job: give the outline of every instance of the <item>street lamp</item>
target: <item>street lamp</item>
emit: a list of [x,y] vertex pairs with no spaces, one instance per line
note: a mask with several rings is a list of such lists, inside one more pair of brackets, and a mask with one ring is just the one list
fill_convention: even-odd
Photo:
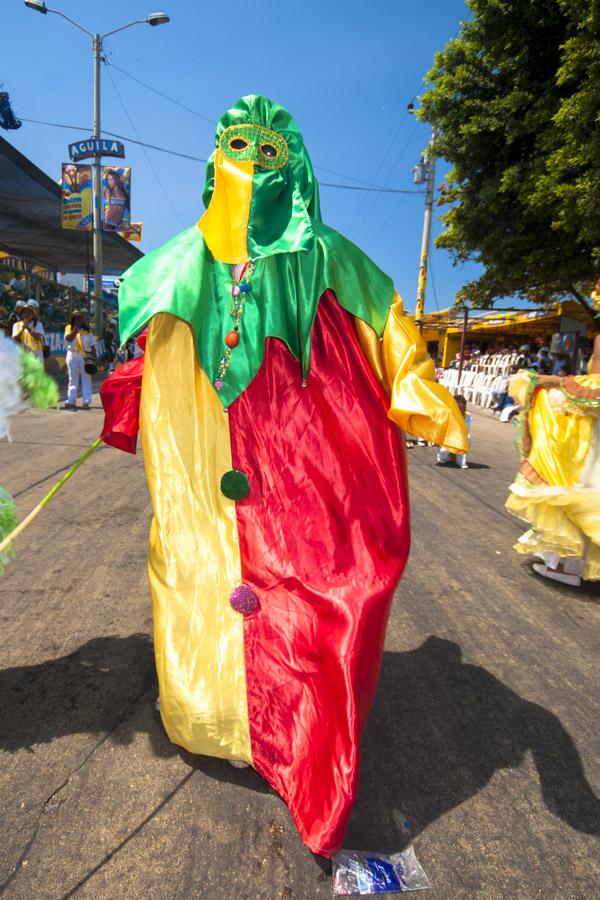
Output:
[[[104,38],[137,24],[147,24],[154,26],[166,24],[171,20],[165,12],[157,12],[149,14],[146,19],[134,20],[101,35],[89,31],[77,22],[58,10],[47,7],[44,0],[24,0],[26,7],[42,14],[53,13],[62,17],[92,38],[92,44],[94,63],[94,112],[93,139],[101,139],[100,108],[100,67],[103,42]],[[94,267],[94,328],[97,335],[101,337],[103,332],[102,281],[102,225],[101,202],[101,154],[94,154],[93,171],[93,245]]]

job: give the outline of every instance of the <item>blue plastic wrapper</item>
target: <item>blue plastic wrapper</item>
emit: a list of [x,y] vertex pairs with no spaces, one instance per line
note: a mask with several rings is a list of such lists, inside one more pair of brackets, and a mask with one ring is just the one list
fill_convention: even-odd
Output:
[[405,851],[390,855],[353,851],[342,851],[333,858],[333,896],[369,895],[387,893],[399,893],[420,890],[430,889],[431,885],[415,854],[411,844]]

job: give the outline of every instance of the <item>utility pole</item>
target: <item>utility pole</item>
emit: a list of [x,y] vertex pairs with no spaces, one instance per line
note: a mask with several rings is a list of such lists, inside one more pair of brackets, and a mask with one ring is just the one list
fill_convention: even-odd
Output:
[[[415,321],[421,330],[424,310],[430,243],[432,212],[435,183],[435,163],[434,146],[436,135],[435,127],[433,127],[426,157],[414,168],[416,184],[426,183],[425,209],[419,270],[417,297],[415,315]],[[423,166],[426,170],[426,178],[423,177]]]
[[[94,269],[94,333],[102,339],[104,328],[102,281],[103,268],[102,247],[102,176],[101,154],[94,154],[93,169],[93,247]],[[102,40],[101,35],[95,33],[92,38],[94,63],[94,106],[93,139],[101,139],[100,73]]]

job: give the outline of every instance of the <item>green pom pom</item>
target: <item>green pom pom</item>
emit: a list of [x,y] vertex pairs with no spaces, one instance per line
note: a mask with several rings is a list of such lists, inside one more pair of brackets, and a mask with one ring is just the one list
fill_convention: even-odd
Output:
[[[11,494],[0,485],[0,542],[18,526],[15,504]],[[15,555],[14,551],[10,546],[7,550],[0,552],[0,576],[3,574],[5,566]]]
[[39,409],[47,409],[57,403],[59,397],[57,384],[51,377],[46,374],[40,360],[31,353],[23,352],[21,356],[21,383],[27,393],[31,405]]
[[230,499],[235,500],[241,500],[248,496],[250,489],[249,481],[245,474],[239,470],[232,469],[223,475],[220,484],[221,490],[224,495]]

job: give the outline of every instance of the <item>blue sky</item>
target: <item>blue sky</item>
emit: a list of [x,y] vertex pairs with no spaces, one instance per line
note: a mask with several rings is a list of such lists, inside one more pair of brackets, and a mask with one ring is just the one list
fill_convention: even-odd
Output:
[[[181,0],[106,0],[102,2],[57,0],[51,4],[93,31],[103,32],[160,9],[171,15],[171,24],[155,28],[139,25],[107,39],[105,49],[112,66],[102,67],[102,123],[105,129],[199,157],[206,157],[212,150],[214,126],[199,116],[215,121],[240,95],[260,92],[285,105],[297,119],[320,181],[353,184],[325,168],[363,181],[414,190],[411,171],[428,139],[428,127],[406,114],[406,104],[422,90],[424,76],[435,55],[455,33],[467,10],[463,0],[380,0],[307,0],[295,3],[252,2],[204,3]],[[67,143],[88,135],[92,118],[92,68],[90,39],[61,18],[29,11],[20,0],[4,0],[4,23],[9,29],[2,48],[4,90],[9,91],[16,116],[85,127],[74,131],[23,123],[21,130],[1,134],[58,181],[61,162],[68,160]],[[422,195],[379,195],[322,187],[323,220],[359,244],[393,278],[409,310],[414,309],[424,204]],[[127,161],[132,167],[133,219],[144,222],[143,250],[149,251],[200,217],[203,165],[126,143]],[[434,249],[425,310],[449,306],[458,288],[477,272],[476,267],[455,268],[446,252]],[[161,98],[122,73],[119,68],[201,114],[195,115]],[[448,167],[439,161],[436,182],[439,186]]]

